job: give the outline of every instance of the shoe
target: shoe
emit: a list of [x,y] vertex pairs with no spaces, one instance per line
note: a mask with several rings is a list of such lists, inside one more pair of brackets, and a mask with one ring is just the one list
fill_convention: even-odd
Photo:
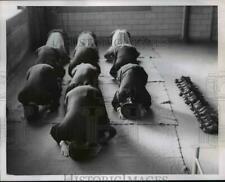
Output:
[[201,108],[199,107],[203,107],[203,105],[201,101],[199,99],[197,102],[193,104],[193,107],[196,109]]
[[182,91],[182,95],[185,95],[191,92],[191,90],[190,89],[186,89]]
[[197,115],[205,115],[203,114],[207,113],[207,108],[206,107],[202,107],[199,109],[197,109],[192,112],[199,114]]
[[204,120],[211,117],[207,112],[205,115],[199,115],[199,118],[202,120]]
[[195,97],[195,93],[194,95],[192,91],[186,94],[183,94],[182,97],[186,100],[190,100],[191,97]]
[[178,83],[180,81],[177,79],[175,79],[175,83]]
[[178,85],[178,88],[182,91],[186,89],[190,90],[192,87],[192,85],[188,83],[184,83],[186,84],[182,84]]
[[189,76],[181,76],[181,79],[184,79],[190,82],[191,82],[191,80]]
[[211,134],[215,134],[218,133],[218,123],[213,120],[211,118],[209,119],[202,120],[201,125],[200,123],[200,127],[203,131],[203,132]]
[[188,100],[193,103],[197,101],[199,99],[195,96],[197,95],[193,95],[189,97],[188,96]]
[[175,79],[175,82],[176,84],[182,82],[182,80],[180,79]]
[[185,81],[182,81],[178,83],[177,86],[180,87],[184,87],[184,86],[189,84],[189,83]]
[[203,107],[198,110],[198,112],[202,115],[206,113],[204,112],[208,112],[208,108],[205,106],[203,106]]

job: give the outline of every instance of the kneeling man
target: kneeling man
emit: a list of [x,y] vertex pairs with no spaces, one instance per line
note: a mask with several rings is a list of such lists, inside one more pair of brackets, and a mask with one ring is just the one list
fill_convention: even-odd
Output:
[[124,46],[132,46],[130,38],[131,38],[131,36],[129,32],[125,29],[118,29],[114,31],[113,31],[111,35],[112,40],[112,44],[111,45],[104,55],[104,57],[105,57],[107,61],[113,61],[115,57],[115,52],[117,47]]
[[66,114],[62,122],[57,124],[53,126],[50,132],[55,141],[60,145],[61,149],[61,153],[65,156],[71,156],[73,159],[78,160],[91,157],[96,155],[100,150],[102,145],[116,135],[116,130],[110,126],[108,117],[104,103],[102,95],[99,89],[89,85],[85,85],[76,87],[67,93],[65,101]]
[[74,88],[78,86],[85,85],[92,85],[94,87],[98,88],[98,77],[100,73],[98,69],[94,66],[88,63],[81,63],[72,70],[72,78],[67,88],[66,93],[73,89]]
[[87,63],[91,64],[96,67],[99,71],[100,73],[100,66],[98,65],[99,59],[99,55],[97,47],[96,36],[91,32],[83,32],[79,35],[78,39],[77,44],[74,50],[73,57],[69,65],[68,70],[69,75],[72,77],[72,70],[78,65],[82,63]]
[[55,110],[59,105],[59,100],[61,91],[61,87],[57,79],[57,75],[54,68],[52,66],[45,64],[38,64],[36,65],[31,67],[27,72],[25,85],[21,91],[18,96],[18,100],[23,104],[24,110],[24,114],[28,121],[35,119],[38,117],[38,106],[41,105],[47,105],[51,111]]
[[147,82],[148,76],[147,74],[141,66],[134,64],[127,64],[119,69],[117,79],[119,82],[119,89],[115,94],[112,103],[114,110],[118,111],[121,119],[127,118],[130,119],[136,119],[144,116],[147,111],[148,111],[151,104],[151,97],[145,87]]

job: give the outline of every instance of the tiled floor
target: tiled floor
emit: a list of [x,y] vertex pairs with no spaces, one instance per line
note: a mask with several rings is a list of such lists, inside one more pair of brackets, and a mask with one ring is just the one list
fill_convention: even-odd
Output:
[[[8,77],[7,98],[7,106],[9,110],[7,124],[7,171],[11,174],[182,174],[185,164],[191,170],[195,146],[201,145],[200,159],[205,173],[214,174],[218,173],[218,165],[217,136],[214,136],[205,134],[199,129],[197,121],[189,109],[178,95],[178,90],[173,80],[183,74],[190,75],[193,80],[200,88],[214,107],[217,105],[215,96],[205,89],[207,80],[207,74],[216,72],[217,56],[217,49],[215,45],[202,45],[196,44],[190,45],[170,43],[155,46],[151,44],[143,44],[137,45],[137,49],[141,52],[140,60],[141,64],[147,72],[149,76],[147,87],[152,97],[152,110],[147,117],[139,121],[121,121],[113,110],[110,103],[113,95],[118,86],[111,78],[108,73],[111,65],[103,60],[103,56],[106,46],[99,46],[100,56],[100,64],[102,72],[99,78],[101,87],[110,119],[117,130],[117,135],[101,152],[97,157],[89,161],[81,162],[72,161],[74,160],[61,156],[59,148],[49,134],[49,130],[53,123],[60,122],[63,117],[63,113],[62,104],[57,113],[46,115],[35,124],[28,124],[24,119],[21,106],[17,100],[17,95],[22,85],[26,70],[33,64],[34,56],[30,55],[18,69],[14,74]],[[65,88],[68,83],[68,75],[64,78],[63,87]],[[162,104],[166,101],[170,101],[171,104]],[[60,102],[63,103],[63,95]]]

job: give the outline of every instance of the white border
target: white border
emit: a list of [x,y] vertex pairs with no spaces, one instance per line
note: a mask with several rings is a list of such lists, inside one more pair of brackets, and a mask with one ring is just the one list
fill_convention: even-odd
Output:
[[[218,5],[218,26],[219,24],[218,33],[218,73],[225,72],[225,5],[225,0],[138,0],[140,1],[134,0],[126,1],[118,0],[109,0],[111,1],[103,0],[79,0],[55,1],[51,1],[0,1],[0,61],[1,65],[0,71],[6,72],[6,32],[5,28],[6,26],[4,18],[4,8],[9,5],[28,6],[154,6],[168,6],[199,5]],[[164,177],[164,180],[189,180],[193,179],[197,180],[206,179],[225,179],[225,139],[220,137],[219,133],[219,153],[220,151],[219,175],[152,175],[95,175],[81,175],[75,176],[65,175],[32,175],[28,176],[12,175],[6,175],[6,127],[5,104],[5,100],[0,100],[0,128],[1,129],[0,148],[1,155],[0,162],[0,180],[10,180],[12,181],[17,180],[17,181],[21,180],[25,181],[36,180],[69,180],[69,181],[78,179],[81,180],[89,180],[87,179],[96,180],[102,179],[121,180],[128,180],[132,179],[141,180],[152,180],[163,179],[158,177]],[[220,118],[220,128],[219,132],[225,132],[225,125],[224,118]],[[219,107],[219,112],[225,111],[223,107]],[[4,84],[3,88],[6,88],[5,82]],[[219,99],[219,103],[221,102]]]

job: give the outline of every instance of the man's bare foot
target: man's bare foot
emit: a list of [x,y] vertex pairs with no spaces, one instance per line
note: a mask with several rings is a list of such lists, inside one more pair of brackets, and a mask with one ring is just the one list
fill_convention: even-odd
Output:
[[119,107],[118,106],[117,111],[119,114],[119,118],[123,120],[125,119],[125,118],[122,113],[121,111],[121,107]]
[[60,145],[61,150],[61,154],[66,157],[69,157],[69,146],[66,142],[62,140],[59,145]]

